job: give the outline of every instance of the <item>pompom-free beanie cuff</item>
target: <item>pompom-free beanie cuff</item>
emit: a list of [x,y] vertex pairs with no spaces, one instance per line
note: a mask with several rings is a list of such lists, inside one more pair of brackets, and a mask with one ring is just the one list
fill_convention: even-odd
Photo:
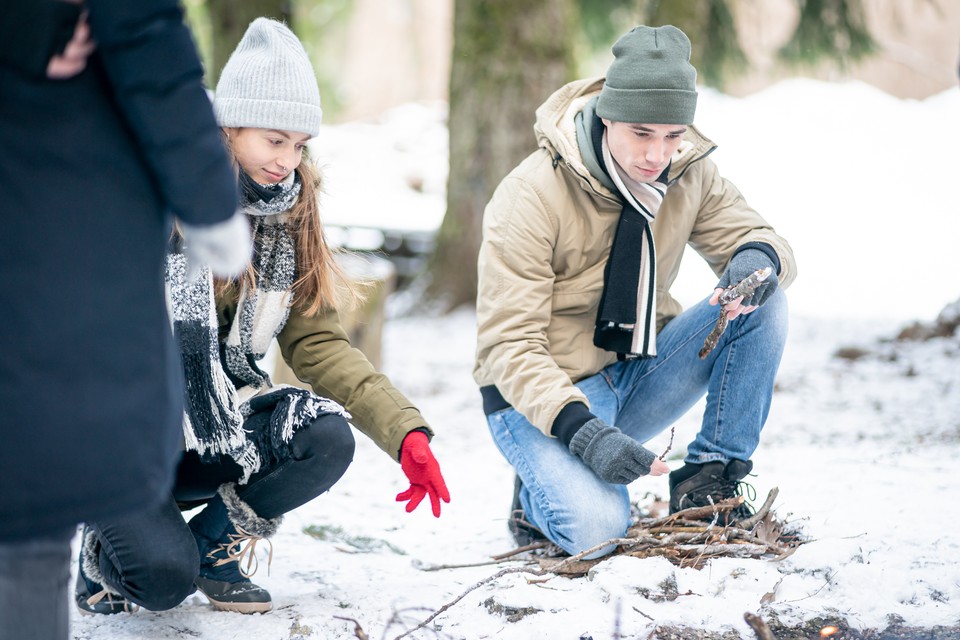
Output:
[[684,89],[620,89],[604,84],[596,108],[597,115],[610,121],[644,124],[679,124],[686,125],[694,123],[698,92]]
[[249,127],[301,132],[314,137],[319,134],[323,111],[320,107],[300,102],[290,102],[275,100],[240,98],[215,99],[214,105],[217,121],[221,127]]

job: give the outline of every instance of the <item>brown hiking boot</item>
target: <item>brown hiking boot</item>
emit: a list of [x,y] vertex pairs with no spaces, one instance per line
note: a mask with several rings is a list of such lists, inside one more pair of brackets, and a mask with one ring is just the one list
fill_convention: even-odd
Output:
[[[734,459],[727,463],[720,461],[698,464],[686,463],[683,467],[669,473],[670,499],[670,514],[689,508],[709,506],[723,500],[743,495],[743,487],[747,487],[747,493],[752,492],[752,487],[741,480],[752,470],[752,462]],[[755,512],[749,503],[745,502],[720,517],[721,524],[731,524],[749,517]]]

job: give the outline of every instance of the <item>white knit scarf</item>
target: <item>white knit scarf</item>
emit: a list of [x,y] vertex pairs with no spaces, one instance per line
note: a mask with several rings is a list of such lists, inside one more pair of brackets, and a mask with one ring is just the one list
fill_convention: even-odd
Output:
[[[641,229],[638,242],[628,250],[639,252],[639,273],[635,294],[635,322],[618,323],[616,329],[632,335],[629,351],[624,353],[624,357],[651,357],[656,355],[656,255],[654,241],[650,226],[658,213],[667,189],[667,184],[658,181],[643,183],[632,179],[613,157],[608,144],[606,127],[604,129],[602,143],[602,153],[607,172],[626,204],[641,215],[646,222]],[[628,247],[618,247],[622,250]]]
[[[212,275],[205,265],[197,268],[198,278],[189,282],[186,254],[175,251],[167,256],[166,279],[167,299],[175,334],[180,347],[185,379],[184,435],[187,449],[197,451],[207,462],[222,454],[230,455],[243,469],[242,485],[266,463],[280,459],[287,453],[289,442],[298,429],[324,413],[336,413],[350,417],[338,403],[296,387],[272,384],[268,375],[257,364],[286,323],[292,301],[292,286],[296,279],[295,243],[285,225],[287,213],[299,195],[300,183],[291,178],[270,201],[246,200],[244,210],[250,217],[256,247],[254,262],[258,284],[254,290],[242,287],[236,312],[221,354],[218,323]],[[244,429],[244,422],[252,413],[272,411],[268,428]]]

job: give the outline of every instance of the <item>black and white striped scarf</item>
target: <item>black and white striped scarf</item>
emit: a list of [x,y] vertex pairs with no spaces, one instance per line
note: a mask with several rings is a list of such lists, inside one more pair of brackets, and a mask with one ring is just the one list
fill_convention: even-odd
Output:
[[666,178],[669,166],[654,183],[643,183],[633,180],[618,164],[609,150],[606,127],[603,127],[599,156],[604,170],[617,189],[624,203],[604,274],[604,286],[595,327],[594,344],[606,350],[616,352],[622,360],[656,356],[656,255],[654,241],[650,226],[655,218],[667,190]]
[[[188,281],[187,255],[174,250],[167,256],[166,277],[167,299],[175,334],[181,351],[185,382],[184,436],[187,449],[197,451],[203,460],[213,460],[220,454],[230,455],[243,469],[242,485],[263,466],[287,456],[290,441],[297,430],[320,415],[333,412],[350,417],[338,403],[295,387],[272,384],[268,375],[257,364],[286,323],[292,300],[292,287],[296,277],[295,243],[285,224],[285,215],[296,202],[301,187],[298,176],[276,186],[247,185],[241,174],[241,200],[252,224],[255,243],[254,264],[258,280],[255,291],[242,286],[235,315],[222,349],[218,338],[218,322],[212,275],[206,266],[199,266],[196,280]],[[262,414],[270,412],[268,424],[258,419],[256,428],[243,428],[249,416]]]

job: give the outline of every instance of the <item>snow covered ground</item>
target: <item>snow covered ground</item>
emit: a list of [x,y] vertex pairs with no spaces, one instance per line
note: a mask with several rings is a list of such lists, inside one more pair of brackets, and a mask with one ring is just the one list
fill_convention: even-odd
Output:
[[[697,124],[721,146],[714,156],[722,171],[795,247],[801,276],[790,290],[792,326],[772,410],[750,480],[760,496],[778,486],[777,515],[800,522],[812,540],[785,561],[714,559],[702,570],[678,569],[663,559],[614,558],[596,566],[586,578],[536,579],[514,573],[472,591],[412,638],[505,639],[657,638],[657,628],[682,626],[753,639],[742,615],[747,611],[790,625],[815,618],[841,622],[853,630],[960,625],[960,513],[955,507],[960,484],[960,337],[905,344],[881,341],[915,318],[930,322],[946,304],[960,297],[960,207],[956,197],[957,151],[960,146],[960,91],[950,91],[924,101],[899,101],[864,85],[793,80],[742,100],[702,91]],[[75,639],[198,638],[203,640],[355,638],[357,623],[369,638],[395,638],[504,565],[426,571],[430,566],[480,563],[515,546],[505,527],[513,476],[490,440],[472,379],[474,314],[463,309],[446,317],[402,316],[388,321],[384,338],[384,368],[439,432],[433,444],[453,498],[436,520],[425,506],[407,515],[393,497],[407,486],[398,465],[360,435],[354,464],[334,490],[288,515],[277,537],[269,576],[264,557],[255,580],[273,593],[275,611],[253,616],[216,612],[197,594],[172,611],[92,618],[73,615]],[[436,108],[411,105],[371,123],[326,128],[314,149],[328,165],[329,217],[379,225],[378,214],[410,228],[431,228],[442,214],[445,133]],[[354,209],[362,200],[351,195],[364,158],[357,150],[367,150],[367,167],[382,172],[384,202],[376,214]],[[693,254],[680,274],[675,293],[686,303],[708,294],[716,280]],[[679,421],[670,464],[676,467],[699,423],[698,407]],[[641,478],[630,487],[637,501],[667,494],[665,478]],[[832,357],[841,346],[858,346],[872,353],[856,361]],[[419,193],[405,187],[411,175],[424,186]],[[663,585],[673,581],[679,596],[667,598]],[[511,622],[510,612],[536,610]],[[664,435],[650,446],[665,449]]]

